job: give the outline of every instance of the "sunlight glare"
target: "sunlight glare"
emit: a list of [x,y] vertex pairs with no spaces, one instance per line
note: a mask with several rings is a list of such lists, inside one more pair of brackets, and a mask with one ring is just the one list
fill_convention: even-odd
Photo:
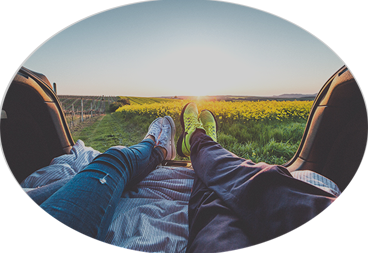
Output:
[[149,76],[151,82],[159,83],[163,87],[168,90],[176,90],[172,93],[176,94],[190,96],[197,96],[217,95],[226,87],[233,85],[238,85],[244,77],[244,73],[245,65],[235,56],[225,50],[211,46],[205,45],[193,45],[179,48],[178,48],[156,59],[148,65],[150,67],[144,70],[150,72]]

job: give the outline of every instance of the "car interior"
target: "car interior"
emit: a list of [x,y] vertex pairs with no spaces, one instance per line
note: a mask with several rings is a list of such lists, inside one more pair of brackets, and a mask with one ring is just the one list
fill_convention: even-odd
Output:
[[7,91],[2,108],[1,121],[1,139],[6,160],[12,172],[19,183],[35,171],[50,164],[52,159],[63,154],[69,153],[74,143],[63,112],[58,99],[49,81],[44,75],[31,71],[23,67],[17,73]]
[[[310,170],[318,173],[334,181],[339,187],[342,192],[356,173],[364,154],[367,138],[367,113],[363,98],[358,85],[347,67],[343,66],[325,83],[316,97],[310,113],[300,145],[293,158],[284,165],[289,171],[304,170]],[[44,75],[32,71],[24,67],[21,67],[9,87],[4,100],[1,113],[1,140],[5,156],[9,166],[16,179],[20,183],[28,176],[37,170],[48,165],[53,158],[70,152],[74,142],[55,90]],[[164,161],[162,166],[180,166],[189,167],[191,161]]]

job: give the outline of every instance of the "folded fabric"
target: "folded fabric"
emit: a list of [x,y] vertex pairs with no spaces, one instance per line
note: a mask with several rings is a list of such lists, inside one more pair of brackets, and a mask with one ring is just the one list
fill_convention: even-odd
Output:
[[[124,192],[117,207],[106,237],[104,241],[114,245],[134,250],[150,252],[185,252],[189,233],[188,224],[188,204],[195,174],[190,168],[159,166],[135,187],[131,188]],[[50,165],[35,172],[25,179],[21,184],[31,198],[39,205],[69,181],[75,175],[92,161],[100,152],[84,145],[83,141],[78,140],[72,149],[70,154],[60,156],[52,160]],[[330,180],[312,171],[298,171],[290,173],[296,178],[320,188],[336,196],[340,194],[338,187]]]
[[[187,168],[169,167],[159,166],[136,186],[124,192],[117,207],[106,237],[104,241],[111,244],[129,249],[150,252],[185,252],[188,238],[188,203],[193,183],[194,171]],[[71,154],[61,156],[54,159],[49,166],[43,168],[33,173],[20,184],[26,190],[28,195],[39,205],[69,181],[75,175],[92,161],[100,152],[85,146],[82,140],[78,140],[71,150]]]

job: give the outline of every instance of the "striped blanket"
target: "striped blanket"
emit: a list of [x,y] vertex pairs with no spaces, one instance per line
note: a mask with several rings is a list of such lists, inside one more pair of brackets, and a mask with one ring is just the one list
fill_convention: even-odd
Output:
[[[189,232],[188,227],[188,204],[194,177],[194,170],[186,168],[159,166],[135,187],[124,192],[117,207],[106,237],[105,242],[118,246],[134,250],[150,252],[185,252]],[[25,179],[20,185],[36,203],[40,204],[55,192],[92,161],[100,152],[84,145],[83,141],[78,140],[71,150],[71,154],[61,156],[54,159],[50,165],[37,171]],[[294,177],[316,186],[337,196],[341,193],[336,185],[331,181],[316,173],[308,171],[291,173]]]

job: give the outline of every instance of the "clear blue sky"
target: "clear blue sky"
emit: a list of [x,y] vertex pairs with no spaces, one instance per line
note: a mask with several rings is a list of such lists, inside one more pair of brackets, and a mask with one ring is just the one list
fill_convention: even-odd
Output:
[[51,82],[57,82],[59,95],[112,95],[145,96],[203,95],[277,95],[287,93],[317,93],[327,79],[339,68],[344,65],[340,58],[324,44],[312,35],[287,21],[266,13],[253,9],[228,3],[212,2],[201,0],[167,0],[141,3],[118,8],[92,16],[60,32],[45,43],[25,62],[24,66],[47,76]]

